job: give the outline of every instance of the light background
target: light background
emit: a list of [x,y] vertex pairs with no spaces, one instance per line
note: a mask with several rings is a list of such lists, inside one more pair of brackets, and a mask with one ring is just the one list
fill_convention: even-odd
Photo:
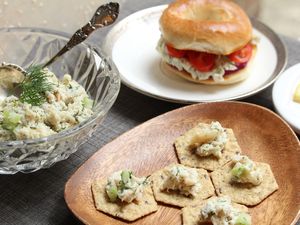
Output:
[[[87,22],[97,7],[104,2],[108,2],[105,0],[24,0],[0,0],[0,27],[22,26],[43,27],[64,31],[69,33],[73,33],[78,28]],[[277,32],[300,40],[300,0],[235,0],[243,6],[250,15],[258,18],[272,28]],[[114,0],[121,3],[121,11],[122,9],[122,4],[130,4],[130,0]]]

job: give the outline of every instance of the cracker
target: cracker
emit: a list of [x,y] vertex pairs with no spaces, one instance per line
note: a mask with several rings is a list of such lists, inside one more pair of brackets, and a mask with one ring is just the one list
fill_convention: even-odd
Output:
[[197,133],[201,134],[201,129],[203,134],[205,137],[204,128],[209,126],[209,124],[199,123],[197,126],[188,131],[184,134],[176,139],[175,143],[175,147],[180,163],[187,166],[201,168],[211,171],[213,171],[221,167],[229,161],[230,161],[233,155],[241,153],[241,150],[236,139],[232,129],[226,128],[228,139],[224,149],[223,148],[221,159],[214,156],[210,156],[202,157],[195,154],[192,149],[190,149],[188,140],[191,139],[188,137],[191,130],[198,130]]
[[219,196],[223,195],[227,195],[231,197],[232,201],[238,203],[250,206],[256,205],[258,204],[271,194],[278,189],[278,185],[273,174],[269,165],[265,163],[255,162],[255,165],[262,171],[263,175],[262,183],[256,186],[249,184],[243,184],[235,183],[231,182],[231,175],[230,171],[236,163],[230,162],[223,167],[211,173],[211,175],[216,191]]
[[151,174],[152,182],[152,187],[154,194],[156,200],[164,203],[176,206],[183,207],[201,202],[202,200],[210,197],[215,194],[213,185],[208,174],[206,170],[202,169],[196,169],[200,178],[201,188],[198,194],[194,197],[190,197],[180,194],[179,193],[175,191],[171,191],[167,192],[168,191],[161,190],[161,188],[166,180],[167,178],[165,170],[166,169],[175,165],[176,164],[172,164],[158,171],[156,171],[152,176]]
[[[200,212],[201,210],[207,202],[207,201],[215,198],[217,197],[212,197],[208,199],[201,202],[195,206],[190,206],[182,208],[182,213],[183,225],[198,225],[202,223],[205,223],[205,219],[204,221],[203,218],[200,217]],[[232,206],[239,211],[242,212],[248,213],[248,208],[242,205],[236,203],[232,203]]]
[[113,216],[123,219],[127,221],[133,221],[151,213],[157,211],[158,207],[156,202],[154,198],[150,183],[145,185],[145,186],[141,200],[137,203],[133,202],[129,203],[125,203],[117,202],[115,203],[110,201],[106,193],[105,188],[107,180],[97,180],[92,183],[92,191],[96,208],[96,209]]

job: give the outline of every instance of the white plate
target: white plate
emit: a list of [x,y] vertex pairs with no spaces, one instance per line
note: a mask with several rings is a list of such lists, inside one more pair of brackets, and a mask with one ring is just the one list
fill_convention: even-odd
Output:
[[300,103],[293,102],[293,97],[296,87],[300,82],[300,63],[291,67],[284,72],[275,83],[273,89],[272,95],[275,108],[278,113],[285,119],[298,134],[300,134]]
[[165,100],[175,102],[186,103],[205,102],[230,100],[243,98],[256,93],[264,89],[274,82],[277,76],[283,69],[286,63],[286,53],[284,45],[278,36],[270,29],[258,21],[252,21],[254,28],[254,35],[260,38],[258,46],[258,50],[254,60],[250,76],[246,81],[237,84],[226,86],[208,86],[195,84],[176,77],[170,77],[166,75],[161,71],[160,64],[161,57],[155,48],[160,37],[159,24],[158,22],[162,12],[166,5],[150,8],[137,12],[120,21],[109,33],[106,38],[103,46],[104,50],[113,60],[120,72],[123,83],[133,89],[146,95]]

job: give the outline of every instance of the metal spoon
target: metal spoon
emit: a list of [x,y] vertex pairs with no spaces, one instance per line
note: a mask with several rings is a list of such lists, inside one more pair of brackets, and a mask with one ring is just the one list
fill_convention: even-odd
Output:
[[[43,66],[43,68],[49,65],[55,61],[62,55],[89,37],[90,34],[97,29],[107,26],[113,23],[117,19],[119,12],[119,3],[111,2],[106,4],[102,5],[98,8],[89,22],[84,26],[75,32],[65,46],[54,56],[47,62]],[[0,66],[0,99],[8,96],[9,92],[11,92],[11,88],[15,86],[16,83],[20,83],[24,78],[26,74],[26,70],[19,66],[11,63],[2,63]]]

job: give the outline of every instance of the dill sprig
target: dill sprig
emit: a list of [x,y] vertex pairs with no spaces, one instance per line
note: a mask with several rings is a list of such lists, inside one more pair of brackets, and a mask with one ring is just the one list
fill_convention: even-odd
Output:
[[40,105],[46,101],[46,94],[45,96],[46,91],[51,91],[53,87],[52,83],[48,82],[47,77],[48,77],[47,73],[43,68],[42,66],[38,65],[36,66],[30,66],[26,72],[25,78],[24,79],[20,85],[21,90],[20,99],[21,102],[25,102],[35,106],[39,106]]

